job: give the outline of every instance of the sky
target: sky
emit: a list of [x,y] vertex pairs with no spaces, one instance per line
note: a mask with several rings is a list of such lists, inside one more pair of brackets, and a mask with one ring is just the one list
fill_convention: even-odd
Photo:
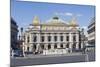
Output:
[[81,5],[69,4],[65,4],[51,3],[31,2],[25,2],[21,1],[11,0],[11,16],[16,22],[19,28],[21,27],[25,28],[29,27],[27,26],[32,23],[34,16],[38,16],[42,24],[43,23],[48,23],[45,21],[47,21],[52,18],[52,17],[57,16],[63,20],[67,22],[66,23],[71,20],[73,16],[75,16],[77,20],[77,24],[78,23],[80,27],[84,27],[86,28],[89,24],[92,18],[95,17],[95,6],[91,5],[93,6],[89,5]]

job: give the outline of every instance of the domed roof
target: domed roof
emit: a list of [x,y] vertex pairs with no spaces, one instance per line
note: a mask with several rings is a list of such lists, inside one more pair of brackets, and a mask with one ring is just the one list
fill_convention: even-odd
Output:
[[54,17],[52,18],[56,20],[60,19],[56,16]]
[[48,21],[47,20],[48,23],[47,24],[60,25],[65,24],[63,20],[62,19],[58,19],[60,18],[56,16],[54,17]]

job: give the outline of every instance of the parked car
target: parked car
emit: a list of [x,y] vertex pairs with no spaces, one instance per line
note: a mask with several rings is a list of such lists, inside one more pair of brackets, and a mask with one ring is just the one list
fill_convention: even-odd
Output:
[[13,54],[11,54],[15,57],[23,57],[23,52],[21,50],[17,49],[18,50],[13,50]]

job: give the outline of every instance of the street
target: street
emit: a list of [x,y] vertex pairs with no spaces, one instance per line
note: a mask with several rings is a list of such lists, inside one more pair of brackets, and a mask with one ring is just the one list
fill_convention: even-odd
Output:
[[87,52],[86,54],[78,54],[64,55],[51,55],[45,56],[41,55],[43,56],[39,56],[25,57],[21,57],[11,58],[11,65],[12,67],[15,66],[24,66],[33,65],[37,65],[50,64],[64,63],[70,63],[79,62],[83,62],[94,61],[95,60],[95,56],[93,51],[89,51],[91,52]]

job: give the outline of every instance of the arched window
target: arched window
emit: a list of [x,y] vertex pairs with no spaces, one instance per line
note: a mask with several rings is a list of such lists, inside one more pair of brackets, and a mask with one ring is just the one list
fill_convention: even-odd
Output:
[[76,49],[76,43],[73,43],[73,49]]
[[60,40],[63,41],[63,36],[60,36]]
[[73,39],[73,41],[76,41],[76,36],[74,34]]
[[55,43],[54,48],[57,48],[57,44],[56,45]]
[[69,36],[66,36],[66,41],[69,41]]
[[79,42],[79,49],[81,49],[81,42]]
[[29,43],[30,39],[28,35],[27,39],[27,43]]
[[44,36],[41,36],[41,42],[44,42]]
[[57,36],[54,36],[54,41],[57,41]]
[[48,41],[51,41],[51,36],[48,36]]
[[36,44],[33,44],[33,49],[36,49]]
[[29,51],[29,47],[27,47],[27,51]]
[[41,48],[44,49],[44,45],[42,43]]
[[63,44],[61,44],[60,47],[63,48]]
[[66,46],[66,48],[69,48],[69,43],[67,43]]
[[36,42],[37,40],[37,36],[33,36],[33,42]]
[[49,43],[48,48],[49,49],[51,49],[51,45]]

